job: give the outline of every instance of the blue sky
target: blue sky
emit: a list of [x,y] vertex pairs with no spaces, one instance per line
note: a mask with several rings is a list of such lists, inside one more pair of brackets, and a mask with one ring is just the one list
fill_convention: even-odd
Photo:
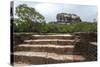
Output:
[[97,18],[97,7],[92,5],[84,5],[70,4],[66,4],[52,3],[38,2],[24,1],[14,1],[14,14],[15,12],[15,7],[21,4],[26,4],[30,7],[32,7],[36,9],[36,11],[37,11],[42,14],[45,18],[45,19],[47,22],[52,21],[56,21],[56,17],[57,13],[63,13],[61,12],[66,13],[73,13],[79,15],[82,20],[82,21],[86,21],[93,22],[93,19]]

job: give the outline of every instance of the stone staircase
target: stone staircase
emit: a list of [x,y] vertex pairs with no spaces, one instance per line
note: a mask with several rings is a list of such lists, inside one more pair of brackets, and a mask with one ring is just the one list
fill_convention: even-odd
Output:
[[32,35],[32,39],[26,40],[24,40],[24,43],[17,45],[19,46],[14,47],[14,52],[12,53],[14,57],[14,65],[27,65],[42,64],[48,64],[61,63],[76,62],[84,61],[85,59],[85,57],[78,54],[73,53],[76,45],[74,44],[76,43],[75,38],[73,35],[67,34],[51,34],[53,35],[47,34],[49,35]]

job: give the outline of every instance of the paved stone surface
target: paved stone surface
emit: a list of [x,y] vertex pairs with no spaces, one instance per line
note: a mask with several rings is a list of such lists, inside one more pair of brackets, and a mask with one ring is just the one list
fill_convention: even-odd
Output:
[[59,45],[55,45],[51,44],[40,45],[39,44],[37,45],[36,45],[32,44],[34,45],[30,44],[32,45],[28,44],[20,44],[19,47],[45,47],[58,48],[74,48],[74,45],[61,45],[63,46]]
[[71,61],[76,60],[82,61],[80,60],[85,60],[85,58],[79,55],[66,55],[53,53],[43,52],[30,52],[24,51],[26,52],[23,51],[19,51],[21,52],[14,52],[14,55],[25,56],[29,56],[33,57],[31,56],[35,57],[34,56],[38,57],[51,58],[55,60],[73,60]]
[[97,42],[90,42],[90,44],[95,45],[97,45]]
[[26,40],[23,42],[28,42],[35,41],[37,42],[40,41],[38,42],[43,41],[67,41],[74,42],[74,40],[70,40],[58,39],[38,39],[34,40]]
[[41,37],[50,36],[73,36],[69,34],[56,34],[54,35],[31,35],[34,36],[38,37],[43,36]]

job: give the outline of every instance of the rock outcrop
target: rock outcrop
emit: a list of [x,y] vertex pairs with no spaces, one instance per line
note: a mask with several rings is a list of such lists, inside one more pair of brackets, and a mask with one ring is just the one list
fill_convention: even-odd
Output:
[[57,18],[57,22],[69,23],[72,22],[81,22],[81,20],[79,16],[75,14],[63,13],[58,13],[56,17]]

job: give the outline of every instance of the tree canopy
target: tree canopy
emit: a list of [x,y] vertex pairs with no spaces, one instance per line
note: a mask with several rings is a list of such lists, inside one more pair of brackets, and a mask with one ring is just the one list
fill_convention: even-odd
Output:
[[13,25],[14,31],[25,32],[32,32],[34,29],[35,24],[44,23],[45,21],[45,20],[44,16],[43,16],[33,8],[31,7],[29,7],[25,4],[23,4],[16,7],[16,14],[18,17],[19,18],[14,18],[14,22]]
[[32,22],[44,22],[44,17],[38,12],[33,8],[31,7],[29,7],[25,4],[23,4],[16,7],[16,14],[21,21]]

